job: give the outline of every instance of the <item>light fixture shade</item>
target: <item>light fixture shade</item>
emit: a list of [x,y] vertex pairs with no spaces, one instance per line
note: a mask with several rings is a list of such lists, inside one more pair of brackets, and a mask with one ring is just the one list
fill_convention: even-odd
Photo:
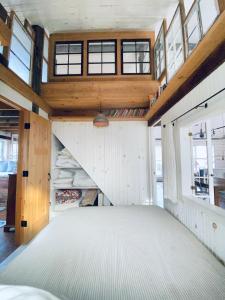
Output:
[[103,113],[99,113],[95,118],[93,121],[93,125],[97,127],[105,127],[109,126],[109,121]]

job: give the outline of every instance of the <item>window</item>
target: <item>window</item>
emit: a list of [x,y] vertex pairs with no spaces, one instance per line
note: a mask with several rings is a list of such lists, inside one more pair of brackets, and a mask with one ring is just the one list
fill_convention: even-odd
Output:
[[22,25],[19,21],[15,15],[13,19],[12,31],[12,35],[10,48],[9,63],[9,68],[14,72],[27,83],[31,84],[32,61],[33,51],[33,41],[29,34],[26,31]]
[[154,49],[155,63],[155,68],[156,75],[155,73],[156,79],[159,79],[161,75],[165,69],[165,50],[164,37],[164,33],[163,26],[162,26],[159,33],[157,38],[156,41]]
[[185,14],[187,15],[189,12],[195,0],[184,0],[184,4]]
[[123,40],[122,43],[122,74],[150,74],[150,41],[148,40]]
[[96,75],[103,74],[116,74],[116,41],[112,40],[110,41],[88,41],[88,74]]
[[186,42],[187,54],[190,54],[192,51],[197,45],[203,36],[208,30],[212,25],[218,15],[219,11],[215,0],[207,0],[203,2],[202,0],[197,0],[195,4],[192,8],[185,22],[185,28]]
[[47,82],[48,80],[48,56],[49,44],[49,40],[46,34],[44,34],[43,51],[42,69],[42,82]]
[[57,42],[55,46],[55,75],[57,76],[61,76],[82,75],[82,70],[83,48],[83,43],[81,42]]
[[182,26],[181,19],[180,8],[178,7],[169,29],[166,36],[167,61],[167,80],[170,80],[184,61],[184,50],[183,39]]
[[186,40],[187,54],[190,54],[192,51],[197,45],[201,38],[201,31],[200,20],[200,16],[198,8],[198,3],[196,3],[185,22],[185,30]]
[[4,46],[0,45],[0,54],[3,54],[3,47]]
[[208,30],[213,24],[219,13],[219,11],[218,4],[216,0],[198,0],[199,4],[201,17],[203,34],[205,34]]

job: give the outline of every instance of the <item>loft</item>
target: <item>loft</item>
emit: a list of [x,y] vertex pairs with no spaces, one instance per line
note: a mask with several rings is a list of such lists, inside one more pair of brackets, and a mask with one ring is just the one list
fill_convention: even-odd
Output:
[[81,2],[52,0],[47,2],[13,1],[4,0],[0,5],[0,299],[99,299],[225,299],[225,255],[225,88],[224,84],[225,66],[225,0],[112,1],[107,3],[98,0]]

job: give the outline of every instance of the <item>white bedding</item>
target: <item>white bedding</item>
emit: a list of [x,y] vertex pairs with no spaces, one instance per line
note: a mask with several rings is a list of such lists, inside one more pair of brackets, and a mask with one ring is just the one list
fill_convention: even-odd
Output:
[[0,285],[0,299],[3,300],[59,300],[59,299],[48,292],[38,289],[30,287],[24,286],[3,285]]
[[13,260],[0,274],[0,283],[7,284],[32,286],[48,291],[62,299],[77,300],[195,300],[225,300],[225,267],[196,239],[192,233],[165,211],[158,207],[136,206],[128,207],[90,207],[69,209],[53,220],[22,253]]

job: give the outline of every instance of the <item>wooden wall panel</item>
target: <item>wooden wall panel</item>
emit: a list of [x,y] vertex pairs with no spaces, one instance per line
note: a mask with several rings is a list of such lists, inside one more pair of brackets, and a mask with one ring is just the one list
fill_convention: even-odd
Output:
[[0,41],[3,46],[9,46],[11,37],[11,31],[8,26],[4,23],[2,19],[0,17]]
[[149,95],[154,95],[158,89],[159,84],[158,81],[141,80],[137,81],[129,80],[114,81],[108,80],[101,81],[96,79],[96,81],[85,81],[73,83],[69,82],[61,83],[50,83],[42,85],[42,96],[49,106],[55,109],[100,109],[100,102],[102,107],[103,108],[114,108],[145,107],[149,107]]

